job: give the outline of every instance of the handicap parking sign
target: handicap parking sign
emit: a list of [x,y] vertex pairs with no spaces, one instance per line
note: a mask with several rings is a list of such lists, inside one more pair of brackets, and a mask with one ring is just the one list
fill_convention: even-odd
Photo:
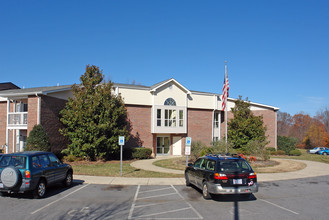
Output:
[[119,136],[119,145],[124,145],[125,143],[125,141],[124,136]]
[[186,146],[191,146],[191,137],[186,137]]

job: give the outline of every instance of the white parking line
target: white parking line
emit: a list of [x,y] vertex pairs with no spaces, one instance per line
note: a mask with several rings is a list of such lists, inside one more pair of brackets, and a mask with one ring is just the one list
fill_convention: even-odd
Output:
[[139,194],[153,192],[160,191],[164,190],[171,189],[171,187],[167,187],[165,188],[158,189],[143,191],[144,192],[139,192]]
[[[184,197],[180,194],[176,188],[172,185],[169,187],[157,189],[149,190],[141,192],[140,191],[140,185],[138,185],[134,198],[129,214],[128,219],[169,219],[167,220],[176,219],[203,219],[203,218],[193,207],[190,203],[186,201]],[[168,203],[172,203],[172,201],[167,202],[155,203],[140,205],[136,205],[136,202],[140,201],[144,199],[155,198],[167,196],[171,196],[169,195],[178,195],[187,205],[187,207],[182,208],[173,210],[169,210],[167,211],[148,214],[141,215],[133,217],[134,210],[136,209],[145,208],[157,205],[162,205]],[[196,215],[196,217],[191,217],[185,218],[183,217],[179,218],[175,217],[175,218],[166,217],[156,218],[156,216],[171,213],[179,212],[184,211],[189,211],[187,210],[192,210]],[[174,193],[161,194],[159,195],[146,197],[138,198],[138,195],[141,194],[148,192],[153,192],[165,190],[169,190],[167,189],[172,189],[176,192]]]
[[47,207],[48,207],[57,202],[65,198],[78,191],[88,186],[89,185],[91,184],[86,184],[88,185],[85,185],[81,187],[66,195],[50,203],[49,203],[46,205],[38,209],[33,212],[29,213],[32,215],[42,210]]
[[299,215],[299,213],[293,211],[289,209],[288,209],[276,204],[263,199],[260,199],[260,200],[272,205],[284,210],[285,210],[294,214]]

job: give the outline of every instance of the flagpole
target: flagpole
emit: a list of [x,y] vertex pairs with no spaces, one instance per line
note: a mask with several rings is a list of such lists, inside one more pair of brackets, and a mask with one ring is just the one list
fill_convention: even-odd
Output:
[[[228,96],[227,98],[227,93],[226,91],[225,106],[225,139],[226,153],[228,153],[227,146],[227,102]],[[225,61],[225,82],[226,84],[227,70],[227,61]],[[226,89],[227,91],[227,88]]]

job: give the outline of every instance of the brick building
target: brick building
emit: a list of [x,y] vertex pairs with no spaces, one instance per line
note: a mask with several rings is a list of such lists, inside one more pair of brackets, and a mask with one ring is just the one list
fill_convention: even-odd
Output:
[[[188,89],[174,79],[169,79],[149,87],[139,85],[113,84],[113,92],[123,98],[128,114],[131,137],[127,145],[151,148],[155,155],[184,155],[185,137],[191,137],[193,141],[199,140],[207,144],[224,136],[225,125],[221,108],[221,94],[193,91]],[[23,151],[28,134],[36,124],[42,124],[50,137],[51,146],[53,151],[61,151],[66,145],[66,140],[57,132],[61,125],[59,121],[59,111],[63,108],[68,97],[72,97],[71,86],[57,86],[53,87],[46,87],[23,89],[16,89],[0,91],[0,145],[7,146],[7,152]],[[251,109],[255,115],[263,115],[264,123],[267,128],[269,147],[276,147],[277,125],[277,114],[278,108],[271,106],[255,103],[251,103]],[[228,109],[234,106],[234,99],[228,98]],[[228,112],[228,119],[233,116]]]

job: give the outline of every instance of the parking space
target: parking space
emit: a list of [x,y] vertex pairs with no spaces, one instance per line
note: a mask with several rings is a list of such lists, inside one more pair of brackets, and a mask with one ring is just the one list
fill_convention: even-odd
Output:
[[0,213],[1,219],[98,219],[178,219],[293,219],[327,219],[329,212],[326,207],[329,196],[329,176],[314,178],[261,183],[259,192],[253,197],[247,199],[237,196],[217,196],[212,200],[204,200],[200,191],[192,187],[169,185],[156,186],[148,185],[133,185],[129,186],[119,185],[107,185],[85,184],[77,182],[70,188],[54,187],[50,188],[46,198],[38,200],[32,199],[27,195],[14,195],[0,198]]
[[169,186],[138,186],[134,198],[129,214],[128,219],[142,219],[146,218],[159,219],[204,219],[195,209],[178,191],[173,185]]

